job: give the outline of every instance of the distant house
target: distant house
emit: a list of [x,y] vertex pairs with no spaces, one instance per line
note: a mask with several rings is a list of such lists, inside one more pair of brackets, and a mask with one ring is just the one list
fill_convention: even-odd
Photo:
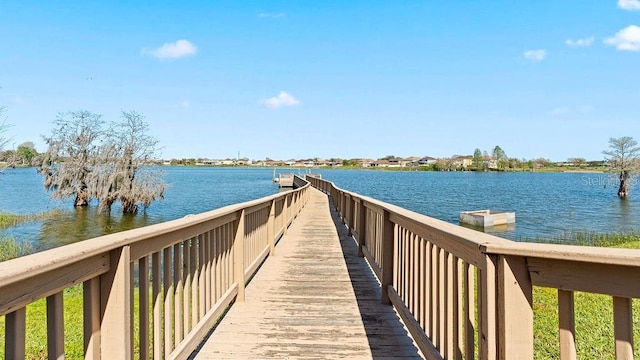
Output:
[[389,167],[389,162],[388,160],[384,160],[381,159],[377,160],[370,165],[373,167],[379,167],[384,168]]
[[405,166],[413,167],[417,167],[419,164],[420,157],[419,157],[411,156],[413,157],[408,157],[404,159],[405,163]]
[[371,159],[357,159],[358,163],[363,167],[372,167],[372,165],[375,161]]
[[483,164],[485,169],[489,169],[494,170],[498,169],[498,160],[493,157],[488,155],[484,155],[486,156],[483,156]]
[[437,161],[437,159],[432,157],[426,156],[424,157],[423,157],[418,160],[418,164],[421,166],[429,166],[435,164]]
[[453,164],[456,168],[460,168],[465,169],[469,167],[473,164],[473,157],[469,155],[465,156],[464,156],[457,155],[452,157],[452,160]]

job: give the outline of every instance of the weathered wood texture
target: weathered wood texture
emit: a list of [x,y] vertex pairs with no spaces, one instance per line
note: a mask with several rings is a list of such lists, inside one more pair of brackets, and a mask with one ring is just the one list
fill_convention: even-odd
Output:
[[195,359],[338,358],[422,358],[419,352],[391,306],[381,304],[379,283],[363,258],[358,256],[358,247],[334,211],[330,213],[327,196],[313,189],[309,202],[278,244],[276,256],[268,258],[246,289],[245,303],[235,303],[196,355]]

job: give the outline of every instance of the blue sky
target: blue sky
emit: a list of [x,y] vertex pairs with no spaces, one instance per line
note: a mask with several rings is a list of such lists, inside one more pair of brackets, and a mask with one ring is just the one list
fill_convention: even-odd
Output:
[[239,156],[258,159],[382,157],[386,155],[447,157],[456,154],[472,154],[475,148],[489,151],[499,144],[510,157],[562,160],[572,157],[600,159],[610,137],[631,136],[640,141],[640,0],[522,1],[486,0],[372,1],[27,1],[3,0],[0,4],[0,106],[5,106],[6,123],[12,124],[10,146],[33,140],[40,151],[45,149],[40,136],[50,134],[53,120],[59,112],[84,109],[103,115],[105,119],[117,119],[122,110],[135,110],[144,114],[165,158],[200,157],[223,158]]

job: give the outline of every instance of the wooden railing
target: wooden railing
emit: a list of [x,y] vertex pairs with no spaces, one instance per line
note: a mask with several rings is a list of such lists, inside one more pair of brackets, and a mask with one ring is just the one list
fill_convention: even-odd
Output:
[[[269,254],[273,254],[275,244],[308,200],[309,184],[302,179],[295,179],[303,187],[257,200],[234,205],[168,222],[96,238],[0,263],[0,316],[5,314],[5,359],[25,359],[26,323],[26,306],[46,297],[47,329],[47,354],[50,359],[63,359],[65,352],[65,335],[63,291],[80,283],[83,287],[83,323],[70,325],[84,328],[84,357],[88,359],[131,359],[134,355],[134,342],[138,342],[136,359],[186,359],[233,301],[243,301],[245,283]],[[134,327],[134,320],[140,324]]]
[[343,221],[358,244],[361,255],[366,257],[382,285],[382,302],[392,304],[401,316],[423,353],[430,359],[534,359],[532,288],[536,286],[555,288],[558,292],[559,344],[560,359],[576,359],[574,291],[611,295],[612,301],[615,357],[619,359],[633,359],[633,323],[631,299],[640,297],[640,250],[633,250],[514,242],[440,221],[387,203],[337,188],[332,182],[307,176],[312,185],[330,195]]

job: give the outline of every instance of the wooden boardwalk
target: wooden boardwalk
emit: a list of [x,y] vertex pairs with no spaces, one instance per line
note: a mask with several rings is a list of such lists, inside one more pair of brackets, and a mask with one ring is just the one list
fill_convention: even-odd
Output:
[[392,307],[380,304],[380,290],[377,280],[363,258],[357,257],[357,246],[330,206],[326,195],[313,188],[309,202],[279,242],[274,256],[268,258],[246,289],[246,301],[234,305],[192,359],[312,359],[316,358],[381,359],[401,358],[406,359],[422,359],[421,355]]

